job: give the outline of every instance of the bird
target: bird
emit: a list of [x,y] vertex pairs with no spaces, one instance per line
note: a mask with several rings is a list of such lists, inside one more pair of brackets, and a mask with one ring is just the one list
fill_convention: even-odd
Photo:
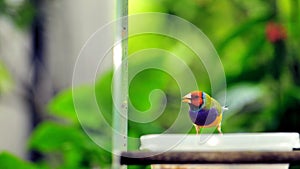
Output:
[[189,115],[192,122],[195,127],[196,131],[197,134],[201,133],[202,128],[217,127],[218,133],[222,134],[221,125],[223,112],[229,109],[225,106],[221,106],[221,104],[213,98],[206,93],[202,91],[192,91],[186,95],[182,98],[182,102],[190,104],[189,105]]

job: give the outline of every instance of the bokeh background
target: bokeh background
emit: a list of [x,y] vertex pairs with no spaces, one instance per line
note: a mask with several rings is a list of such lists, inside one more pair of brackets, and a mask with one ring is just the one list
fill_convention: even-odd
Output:
[[[116,13],[114,3],[109,1],[93,0],[85,2],[77,0],[72,1],[38,0],[0,0],[0,164],[0,168],[111,168],[111,153],[96,145],[84,132],[78,120],[73,102],[71,86],[73,69],[79,52],[86,41],[98,28],[113,20]],[[300,117],[299,113],[300,97],[300,11],[300,1],[296,0],[226,0],[222,1],[210,0],[186,0],[182,1],[164,0],[129,0],[129,14],[137,14],[147,12],[161,12],[178,16],[197,26],[211,41],[219,55],[225,70],[227,85],[227,104],[230,110],[224,114],[223,129],[224,133],[251,132],[299,132]],[[161,133],[169,128],[180,113],[180,88],[175,79],[165,72],[153,69],[141,71],[131,82],[129,88],[129,97],[134,107],[142,112],[151,108],[156,109],[166,102],[166,108],[158,119],[149,123],[140,123],[129,121],[128,135],[137,138],[146,134]],[[155,48],[167,50],[183,58],[193,72],[201,89],[210,94],[211,85],[204,65],[194,61],[197,57],[187,48],[179,42],[171,38],[148,34],[129,38],[128,43],[129,55],[144,49]],[[95,89],[98,104],[107,122],[112,123],[112,106],[111,91],[112,65],[108,64],[97,78],[95,84],[86,84],[83,79],[82,85],[73,87],[82,101],[80,103],[87,113],[92,111],[89,101]],[[144,62],[156,62],[167,67],[173,66],[161,55],[129,62],[129,68]],[[165,92],[165,97],[153,95],[150,103],[149,95],[155,88]],[[100,126],[102,122],[89,117],[91,130]],[[114,38],[108,36],[104,39],[99,39],[99,49]],[[129,142],[129,150],[136,150],[139,146],[139,142]],[[86,68],[100,59],[96,53],[95,58],[86,63]],[[109,133],[97,131],[99,138],[104,140]],[[157,26],[165,25],[165,20],[152,21]],[[133,110],[129,109],[129,116],[138,115]],[[142,26],[142,22],[132,24],[137,27]],[[108,140],[106,144],[109,148],[112,143]],[[180,129],[170,133],[181,133]],[[144,168],[136,165],[130,168]],[[183,124],[191,123],[184,119]],[[188,132],[195,133],[192,127]]]

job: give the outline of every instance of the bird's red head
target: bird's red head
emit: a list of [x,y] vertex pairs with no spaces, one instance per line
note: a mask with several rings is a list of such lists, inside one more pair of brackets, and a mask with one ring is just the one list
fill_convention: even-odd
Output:
[[182,102],[189,103],[191,105],[196,106],[194,107],[198,107],[202,106],[203,102],[204,104],[203,96],[203,92],[201,91],[194,91],[184,96]]

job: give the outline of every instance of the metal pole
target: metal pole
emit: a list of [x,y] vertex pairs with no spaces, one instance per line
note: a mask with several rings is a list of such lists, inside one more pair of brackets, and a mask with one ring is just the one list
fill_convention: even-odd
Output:
[[113,116],[113,167],[114,169],[127,168],[126,166],[120,166],[120,153],[128,150],[127,149],[128,118],[128,64],[127,60],[128,44],[127,40],[128,30],[128,18],[127,20],[128,12],[128,0],[116,0],[116,16],[117,22],[115,30],[115,45],[113,51],[114,78],[113,79],[113,101],[114,99]]

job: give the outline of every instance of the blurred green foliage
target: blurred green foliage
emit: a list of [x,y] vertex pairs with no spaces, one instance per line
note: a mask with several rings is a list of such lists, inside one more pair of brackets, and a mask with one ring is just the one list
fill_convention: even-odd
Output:
[[2,16],[5,16],[9,18],[13,21],[16,26],[22,29],[28,27],[32,22],[35,15],[36,10],[33,5],[32,2],[33,1],[27,0],[18,1],[8,0],[0,0],[0,18],[2,14]]
[[2,63],[0,59],[0,96],[3,93],[7,92],[11,89],[13,85],[13,81],[11,75],[6,67],[3,62]]
[[[226,132],[300,132],[299,124],[300,86],[300,54],[299,50],[300,40],[300,2],[296,0],[253,0],[249,1],[237,0],[218,1],[214,0],[187,0],[183,1],[161,0],[129,0],[129,14],[135,14],[146,12],[161,12],[179,16],[189,21],[201,29],[213,43],[222,61],[225,70],[227,81],[227,104],[230,110],[224,114],[223,131]],[[29,143],[29,147],[46,155],[41,161],[35,164],[41,168],[90,168],[94,167],[109,168],[111,161],[111,154],[96,144],[97,140],[88,137],[85,133],[93,134],[106,143],[107,147],[111,147],[111,133],[107,132],[105,124],[112,125],[112,113],[111,82],[113,73],[110,71],[103,74],[94,85],[78,87],[61,92],[49,103],[48,110],[52,119],[39,125],[33,133]],[[129,121],[129,137],[138,138],[142,135],[156,133],[161,133],[167,130],[171,133],[178,133],[186,131],[190,133],[195,133],[193,128],[186,129],[186,124],[191,122],[179,113],[181,97],[179,87],[175,79],[165,72],[154,69],[147,69],[137,74],[130,83],[129,96],[133,107],[129,107],[129,118],[137,117],[146,119],[166,102],[167,102],[164,112],[156,119],[147,123],[138,123],[133,120]],[[168,50],[180,55],[187,63],[196,76],[200,89],[210,92],[210,81],[204,66],[194,61],[193,53],[179,43],[169,38],[156,35],[144,35],[129,38],[129,54],[133,54],[138,51],[150,48],[158,48]],[[145,62],[153,62],[167,66],[171,66],[165,56],[146,57],[138,61],[129,62],[129,68]],[[95,118],[98,112],[89,101],[95,97],[103,117],[102,119]],[[133,141],[129,143],[129,150],[136,150],[139,146],[138,141]],[[179,123],[176,128],[170,128],[177,118],[182,116],[182,127]],[[155,89],[162,90],[166,95],[161,95],[155,92],[150,93]],[[277,39],[273,41],[270,37],[274,30]],[[162,21],[155,21],[157,25],[166,24]],[[9,161],[15,161],[14,157],[8,155]],[[2,6],[4,1],[0,1],[0,9]],[[266,29],[271,24],[271,30]],[[77,97],[74,103],[74,93]],[[135,165],[133,168],[142,168]],[[279,35],[275,32],[282,31]],[[4,158],[0,155],[0,161]]]
[[21,160],[17,157],[7,152],[1,152],[0,155],[0,168],[3,169],[14,169],[18,168],[27,169],[38,169],[38,167],[33,164],[31,164],[27,162]]
[[[298,109],[296,108],[300,101],[297,96],[299,92],[299,61],[300,57],[297,49],[300,43],[298,28],[300,28],[299,1],[293,1],[275,0],[263,1],[255,0],[251,1],[233,0],[224,1],[204,0],[171,1],[167,0],[153,1],[145,1],[131,0],[129,10],[131,14],[136,14],[144,12],[164,12],[182,17],[195,25],[205,33],[214,45],[222,61],[225,70],[228,89],[227,92],[227,103],[230,109],[224,116],[223,128],[225,132],[252,132],[275,131],[290,131],[299,132],[298,124],[299,120]],[[157,47],[165,48],[166,44],[170,45],[167,49],[171,49],[178,44],[169,43],[158,37],[150,37],[146,35],[129,39],[129,54],[146,48]],[[201,85],[205,84],[199,88],[209,93],[210,86],[208,79],[202,77],[207,75],[204,69],[199,68],[199,63],[195,62],[188,62],[189,66],[194,72]],[[267,31],[283,31],[285,36],[275,42],[268,40]],[[280,30],[277,26],[272,30],[266,30],[271,23],[281,26]],[[157,75],[155,76],[162,81],[166,80],[162,76]],[[187,50],[183,50],[181,55],[189,55]],[[178,100],[168,100],[168,104],[172,104]],[[173,95],[175,92],[167,92],[168,95]],[[163,90],[167,91],[171,84]]]

